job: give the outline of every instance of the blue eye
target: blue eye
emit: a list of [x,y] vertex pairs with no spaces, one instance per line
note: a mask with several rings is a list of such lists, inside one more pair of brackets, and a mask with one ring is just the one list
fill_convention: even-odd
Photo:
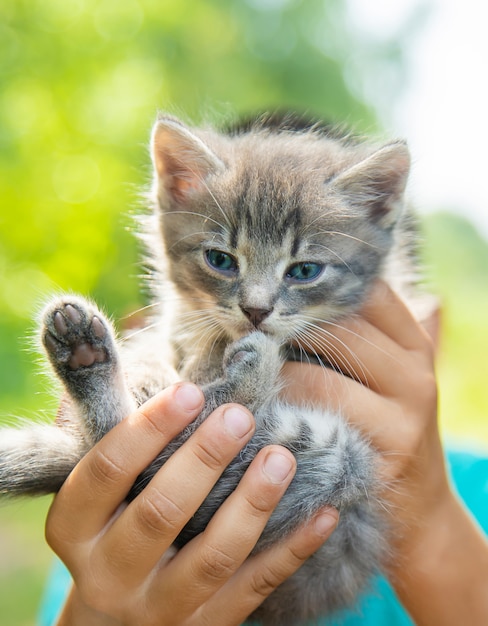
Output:
[[238,270],[238,264],[235,258],[229,254],[218,250],[211,249],[205,252],[205,257],[210,267],[225,274],[235,274]]
[[322,271],[324,266],[321,264],[310,262],[300,262],[291,266],[286,273],[286,278],[293,282],[310,282],[318,278]]

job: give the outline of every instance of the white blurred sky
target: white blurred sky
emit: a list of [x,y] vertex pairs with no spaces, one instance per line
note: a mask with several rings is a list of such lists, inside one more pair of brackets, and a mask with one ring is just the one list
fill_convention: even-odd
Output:
[[[411,195],[420,210],[455,209],[471,219],[488,238],[488,4],[483,0],[347,0],[355,27],[366,35],[371,34],[386,39],[394,35],[420,2],[431,5],[431,9],[422,25],[406,44],[408,79],[398,98],[397,106],[387,124],[388,130],[407,139],[414,157],[414,165],[410,186]],[[381,103],[381,92],[377,95]]]

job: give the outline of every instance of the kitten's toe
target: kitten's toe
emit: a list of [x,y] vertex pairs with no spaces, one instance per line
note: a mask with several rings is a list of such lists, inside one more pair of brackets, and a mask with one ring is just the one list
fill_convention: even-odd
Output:
[[231,344],[226,351],[224,358],[224,366],[228,369],[253,367],[257,366],[263,361],[279,359],[279,345],[262,332],[256,331]]
[[241,401],[249,406],[253,403],[265,402],[270,394],[274,392],[275,386],[282,364],[279,344],[263,333],[256,331],[235,342],[228,347],[224,357],[224,364],[225,378],[234,390],[236,401]]
[[62,298],[52,303],[46,310],[43,317],[42,340],[51,362],[58,368],[62,367],[72,371],[93,366],[98,363],[105,363],[111,360],[113,353],[113,342],[109,325],[104,319],[102,314],[86,302],[78,298]]

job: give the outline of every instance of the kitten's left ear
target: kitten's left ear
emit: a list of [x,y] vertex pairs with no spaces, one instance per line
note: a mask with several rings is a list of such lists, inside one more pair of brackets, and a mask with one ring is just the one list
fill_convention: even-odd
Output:
[[212,173],[216,173],[224,168],[223,164],[207,145],[188,128],[176,118],[168,117],[161,117],[155,124],[152,134],[151,147],[153,162],[160,185],[173,201],[181,203],[191,194],[204,188],[204,181]]
[[403,205],[403,198],[410,168],[410,154],[405,142],[396,142],[383,147],[359,163],[349,168],[330,183],[334,189],[347,198],[350,204],[359,208],[363,207],[367,209],[371,218],[385,227],[391,226],[396,220]]

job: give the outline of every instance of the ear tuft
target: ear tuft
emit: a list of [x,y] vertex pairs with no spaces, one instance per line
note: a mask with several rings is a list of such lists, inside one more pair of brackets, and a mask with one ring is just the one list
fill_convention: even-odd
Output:
[[205,180],[210,174],[215,173],[223,169],[223,164],[204,142],[180,121],[171,117],[161,117],[154,126],[152,134],[151,146],[153,163],[160,187],[164,189],[171,199],[177,202],[183,202],[191,194],[202,190],[205,185]]
[[349,168],[339,175],[332,183],[333,188],[346,198],[351,205],[368,210],[372,219],[379,222],[386,227],[394,223],[403,204],[403,198],[410,168],[410,155],[406,143],[398,141],[383,147],[359,163]]

